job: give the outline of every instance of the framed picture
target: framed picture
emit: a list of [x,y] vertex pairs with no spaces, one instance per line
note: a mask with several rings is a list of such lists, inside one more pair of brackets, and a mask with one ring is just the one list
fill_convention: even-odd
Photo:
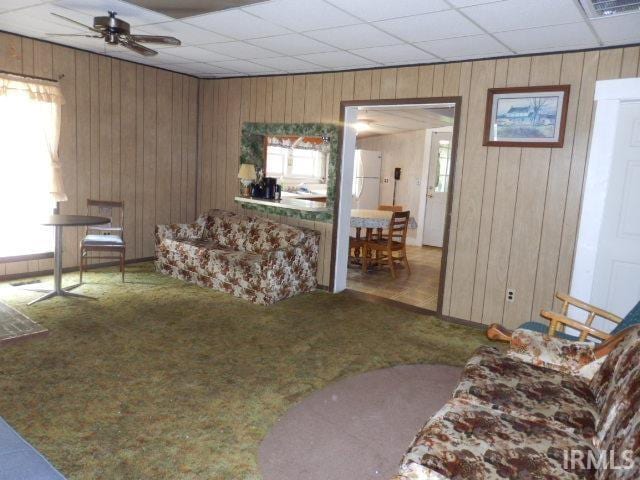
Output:
[[483,146],[544,147],[563,147],[568,103],[570,91],[570,85],[503,88],[488,89]]

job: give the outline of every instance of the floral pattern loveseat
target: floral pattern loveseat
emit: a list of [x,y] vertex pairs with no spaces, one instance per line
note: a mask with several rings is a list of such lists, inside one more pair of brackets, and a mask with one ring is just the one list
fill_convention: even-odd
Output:
[[320,233],[313,230],[276,223],[263,218],[242,215],[222,210],[212,210],[199,216],[194,224],[157,225],[155,232],[156,268],[159,272],[206,287],[229,293],[254,303],[267,305],[300,293],[313,290],[317,286],[316,275]]
[[593,344],[572,342],[525,330],[517,330],[514,334],[509,353],[504,354],[492,347],[481,347],[466,365],[452,399],[428,421],[418,434],[403,459],[399,475],[393,480],[520,480],[588,479],[601,480],[640,480],[640,326],[625,330],[624,339],[604,358],[595,360]]

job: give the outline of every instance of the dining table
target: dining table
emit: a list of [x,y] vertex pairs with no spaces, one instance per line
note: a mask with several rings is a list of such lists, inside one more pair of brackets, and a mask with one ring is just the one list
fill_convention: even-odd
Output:
[[[368,209],[351,209],[350,226],[355,229],[356,240],[362,239],[362,229],[366,229],[364,239],[368,241],[372,241],[374,229],[381,233],[383,229],[388,229],[394,212],[386,210]],[[408,229],[417,229],[417,223],[414,217],[410,217]],[[357,251],[355,256],[358,257]]]
[[27,304],[30,305],[57,296],[67,296],[92,298],[87,296],[69,291],[81,285],[78,284],[62,288],[62,247],[63,227],[91,226],[94,225],[106,224],[110,222],[109,218],[96,216],[78,215],[62,215],[58,214],[50,216],[40,223],[45,226],[53,226],[55,230],[54,263],[54,286],[53,290],[34,289],[28,289],[33,291],[44,292],[45,294]]

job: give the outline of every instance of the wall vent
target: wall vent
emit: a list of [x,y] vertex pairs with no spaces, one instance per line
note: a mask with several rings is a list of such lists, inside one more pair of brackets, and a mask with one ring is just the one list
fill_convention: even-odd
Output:
[[629,13],[640,12],[640,0],[580,0],[581,4],[590,18],[602,18],[600,17],[619,15]]

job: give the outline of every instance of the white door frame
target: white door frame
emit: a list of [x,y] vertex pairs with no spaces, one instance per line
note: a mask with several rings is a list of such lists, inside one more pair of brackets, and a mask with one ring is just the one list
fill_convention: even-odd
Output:
[[618,118],[621,102],[640,100],[640,78],[624,79],[600,81],[596,82],[595,94],[594,98],[597,103],[592,139],[582,203],[576,251],[571,282],[571,295],[588,302],[591,301],[597,255],[597,250],[603,218],[610,174],[613,161]]

